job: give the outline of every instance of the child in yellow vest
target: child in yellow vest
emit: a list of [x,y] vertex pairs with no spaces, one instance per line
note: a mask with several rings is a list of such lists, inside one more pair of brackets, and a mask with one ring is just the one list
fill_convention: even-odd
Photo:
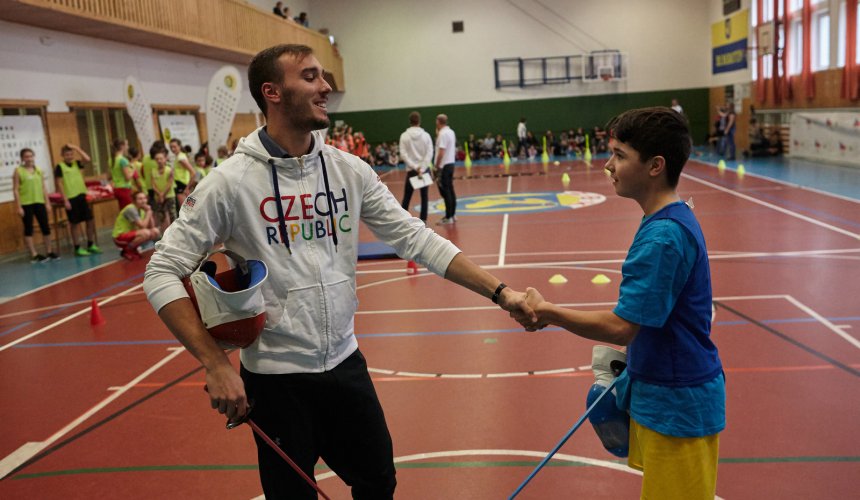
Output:
[[195,169],[197,173],[199,181],[203,179],[209,172],[211,168],[210,163],[211,159],[203,152],[200,152],[195,155]]
[[115,243],[121,250],[121,256],[128,260],[135,260],[140,258],[137,248],[142,244],[148,241],[153,241],[159,238],[161,232],[155,226],[152,210],[147,201],[147,194],[143,192],[136,192],[133,197],[133,203],[129,204],[122,209],[116,218],[112,234]]
[[156,216],[157,222],[163,233],[173,220],[173,214],[176,212],[175,201],[176,196],[173,187],[174,181],[174,177],[172,168],[167,166],[167,156],[165,151],[159,151],[153,156],[157,166],[150,171],[151,176],[154,201],[153,212]]
[[[13,191],[18,211],[24,222],[24,239],[31,256],[31,263],[43,262],[48,259],[56,260],[60,257],[53,252],[45,200],[45,179],[41,170],[34,163],[35,155],[33,150],[25,148],[20,151],[21,165],[13,171]],[[38,222],[42,233],[47,255],[37,254],[33,240],[33,220],[34,216]]]
[[[55,168],[54,174],[57,191],[62,194],[68,220],[70,224],[76,257],[102,253],[101,249],[95,244],[95,224],[92,210],[87,200],[87,189],[82,172],[85,168],[84,164],[75,159],[75,153],[79,155],[84,162],[90,161],[88,154],[75,145],[67,144],[62,147],[61,152],[63,159]],[[82,240],[79,229],[79,224],[85,221],[87,243],[86,248],[81,244]]]

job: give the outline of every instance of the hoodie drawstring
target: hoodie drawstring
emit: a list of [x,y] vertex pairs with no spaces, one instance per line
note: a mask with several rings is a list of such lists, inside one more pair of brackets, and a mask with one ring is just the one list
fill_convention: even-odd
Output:
[[278,216],[279,225],[281,237],[290,255],[292,254],[289,242],[289,235],[287,231],[281,198],[280,193],[276,167],[273,159],[267,160],[270,165],[272,174],[272,181]]
[[[284,213],[280,193],[276,167],[273,158],[267,161],[271,167],[273,188],[277,209],[279,226],[282,239],[290,255],[292,254],[291,248],[289,242],[289,237],[286,226]],[[329,220],[332,233],[332,237],[336,253],[338,245],[338,238],[331,199],[333,195],[330,190],[327,170],[322,151],[319,151],[319,157],[321,162],[328,209]]]
[[329,217],[335,251],[337,252],[338,241],[337,230],[334,217],[331,199],[333,195],[330,190],[329,185],[329,180],[327,174],[327,170],[322,151],[318,153],[322,166],[322,168],[328,208]]

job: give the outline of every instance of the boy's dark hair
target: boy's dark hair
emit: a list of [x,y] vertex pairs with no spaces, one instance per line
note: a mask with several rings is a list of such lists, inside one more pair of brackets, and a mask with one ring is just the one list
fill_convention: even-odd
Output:
[[28,148],[24,148],[20,150],[19,155],[22,160],[23,160],[23,158],[24,154],[28,152],[35,155],[34,151],[32,149]]
[[261,88],[264,83],[282,83],[283,73],[278,63],[279,58],[285,54],[290,54],[301,60],[314,52],[311,48],[305,45],[293,44],[281,44],[263,50],[254,56],[248,68],[248,80],[251,94],[263,114],[267,116],[267,104]]
[[119,152],[126,143],[126,139],[122,138],[115,138],[112,143],[113,151],[114,153]]
[[67,145],[63,145],[61,148],[61,154],[63,154],[67,152],[68,151],[73,151],[73,149]]
[[167,153],[167,149],[163,141],[157,139],[152,145],[149,150],[150,158],[154,158],[158,152],[163,152]]
[[134,146],[130,146],[132,147],[129,147],[128,153],[131,158],[134,158],[138,156],[139,152],[138,148]]
[[628,145],[638,152],[641,161],[647,161],[656,156],[661,156],[665,159],[668,185],[673,188],[677,186],[682,169],[690,155],[692,144],[688,124],[684,116],[667,107],[652,107],[626,111],[612,119],[606,126],[609,136]]

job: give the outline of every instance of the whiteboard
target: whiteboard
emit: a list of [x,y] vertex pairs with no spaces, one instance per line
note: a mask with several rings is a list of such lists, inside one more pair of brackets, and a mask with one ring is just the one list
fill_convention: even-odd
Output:
[[[200,147],[200,138],[195,115],[159,115],[159,124],[162,136],[166,146],[172,138],[178,138],[182,143],[183,147],[187,145],[191,146],[192,151],[192,155],[198,151]],[[188,159],[193,165],[193,157]]]
[[53,168],[41,116],[32,115],[24,116],[0,116],[0,202],[7,202],[15,200],[12,190],[12,178],[14,170],[20,165],[20,149],[29,148],[34,151],[36,166],[41,169],[47,181],[48,194],[54,191]]

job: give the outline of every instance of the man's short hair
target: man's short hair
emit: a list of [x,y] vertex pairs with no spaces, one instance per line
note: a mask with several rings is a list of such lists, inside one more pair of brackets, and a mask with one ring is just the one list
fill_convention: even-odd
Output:
[[684,116],[667,107],[653,107],[629,110],[611,119],[606,128],[609,132],[610,137],[626,144],[638,152],[641,161],[647,161],[657,156],[661,156],[665,159],[668,185],[673,188],[677,186],[681,171],[690,154],[692,145],[688,123]]
[[414,111],[410,113],[409,118],[410,125],[415,126],[416,126],[420,125],[421,117],[419,112],[415,111]]
[[248,77],[251,94],[263,114],[267,115],[267,104],[262,92],[262,84],[267,83],[281,83],[283,79],[283,72],[278,62],[282,55],[289,54],[300,60],[313,53],[313,49],[305,45],[293,44],[281,44],[263,50],[254,56],[248,68]]
[[447,125],[448,121],[448,119],[447,115],[443,114],[438,114],[440,115],[437,115],[436,119],[439,123],[443,125]]

